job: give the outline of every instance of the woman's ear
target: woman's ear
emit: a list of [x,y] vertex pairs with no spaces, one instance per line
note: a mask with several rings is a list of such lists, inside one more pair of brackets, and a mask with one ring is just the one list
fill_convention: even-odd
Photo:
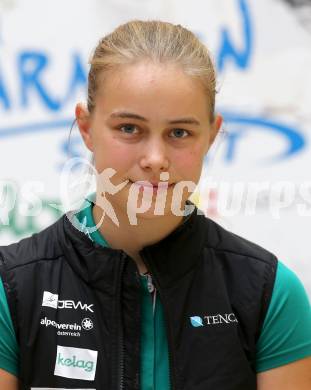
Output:
[[210,146],[212,145],[218,133],[221,128],[223,122],[223,118],[221,114],[216,114],[214,121],[212,125],[212,130],[210,140]]
[[76,106],[75,111],[75,115],[78,127],[83,140],[87,148],[92,152],[93,152],[93,145],[91,131],[91,123],[90,114],[85,104],[83,103],[78,103]]
[[210,131],[210,135],[207,147],[206,153],[208,152],[221,128],[223,122],[223,118],[221,114],[216,114],[213,123],[211,124]]

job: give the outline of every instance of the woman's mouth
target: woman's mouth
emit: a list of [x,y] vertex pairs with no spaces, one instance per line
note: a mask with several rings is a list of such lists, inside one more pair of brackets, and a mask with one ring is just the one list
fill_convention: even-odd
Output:
[[138,181],[132,182],[134,181],[129,180],[131,184],[133,184],[136,186],[140,187],[141,190],[147,189],[147,190],[151,189],[154,191],[152,192],[157,192],[159,190],[163,190],[171,188],[174,184],[175,183],[160,182],[154,183],[146,181]]

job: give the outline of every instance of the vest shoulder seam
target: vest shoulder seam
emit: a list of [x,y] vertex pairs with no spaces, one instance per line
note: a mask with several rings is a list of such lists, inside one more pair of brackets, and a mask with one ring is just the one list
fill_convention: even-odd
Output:
[[[238,252],[228,249],[214,247],[214,246],[207,245],[204,247],[218,251],[229,253],[240,256],[244,257],[248,257],[257,260],[267,263],[267,260],[263,258],[250,254],[246,253]],[[268,255],[269,253],[271,257],[277,259],[277,258],[273,253],[267,252]]]
[[[9,271],[14,270],[18,268],[28,266],[41,261],[50,261],[57,260],[62,257],[63,257],[63,254],[61,254],[59,255],[54,257],[48,258],[42,258],[28,259],[30,260],[26,262],[21,264],[16,264],[12,266],[7,267],[6,269]],[[3,259],[3,254],[2,257]]]

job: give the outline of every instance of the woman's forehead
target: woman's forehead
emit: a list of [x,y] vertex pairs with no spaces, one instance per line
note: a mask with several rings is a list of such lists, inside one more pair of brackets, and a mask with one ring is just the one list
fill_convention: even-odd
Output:
[[171,66],[143,64],[135,65],[127,65],[105,74],[97,93],[96,104],[108,111],[124,109],[129,110],[140,111],[144,107],[147,111],[160,110],[164,113],[173,109],[176,115],[186,114],[190,110],[189,114],[196,112],[196,115],[205,116],[207,111],[207,97],[200,82],[185,74],[182,70],[175,66]]
[[[186,74],[179,65],[171,63],[164,64],[148,62],[140,62],[138,63],[119,66],[114,69],[102,72],[102,84],[109,84],[109,86],[114,87],[121,85],[126,85],[133,86],[133,84],[137,87],[143,86],[144,87],[149,86],[153,88],[157,86],[160,83],[173,83],[177,81],[180,81],[184,87],[187,86],[192,89],[200,87],[200,83],[192,77]],[[178,85],[174,86],[178,88]]]

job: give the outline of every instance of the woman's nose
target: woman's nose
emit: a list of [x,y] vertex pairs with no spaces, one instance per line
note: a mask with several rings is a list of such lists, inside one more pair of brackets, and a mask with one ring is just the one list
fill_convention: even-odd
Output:
[[140,164],[143,169],[148,169],[155,172],[161,172],[167,170],[169,166],[169,160],[165,144],[159,140],[154,140],[147,143],[142,151],[143,152],[140,159]]

